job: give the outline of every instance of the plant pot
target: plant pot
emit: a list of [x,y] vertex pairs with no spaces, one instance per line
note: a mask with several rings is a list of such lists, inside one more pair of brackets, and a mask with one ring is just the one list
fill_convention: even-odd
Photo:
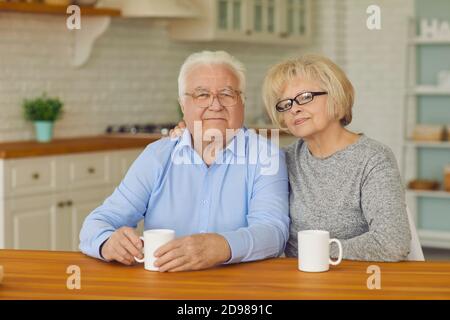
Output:
[[52,121],[36,121],[34,122],[36,133],[36,140],[39,142],[47,142],[51,141],[53,133],[53,126],[54,122]]

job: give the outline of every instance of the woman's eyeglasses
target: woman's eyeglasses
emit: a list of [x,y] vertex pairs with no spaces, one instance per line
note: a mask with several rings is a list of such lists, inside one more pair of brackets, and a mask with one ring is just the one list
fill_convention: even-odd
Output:
[[284,112],[290,110],[295,102],[296,104],[301,105],[307,104],[313,100],[315,96],[318,96],[327,94],[327,92],[302,92],[292,99],[285,99],[278,102],[275,107],[278,112]]

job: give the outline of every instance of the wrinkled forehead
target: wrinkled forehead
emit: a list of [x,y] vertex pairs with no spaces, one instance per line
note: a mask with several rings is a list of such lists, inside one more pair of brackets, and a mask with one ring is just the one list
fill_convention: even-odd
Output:
[[195,66],[187,73],[186,80],[186,87],[187,91],[195,90],[201,88],[201,89],[214,90],[225,88],[227,87],[235,89],[238,89],[239,81],[237,77],[233,71],[228,66],[224,65],[214,65],[216,64],[208,65],[199,65]]

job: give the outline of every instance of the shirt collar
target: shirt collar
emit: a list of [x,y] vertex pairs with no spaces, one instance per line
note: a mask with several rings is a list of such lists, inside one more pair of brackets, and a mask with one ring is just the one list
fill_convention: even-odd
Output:
[[[225,149],[225,150],[229,150],[232,154],[238,157],[245,157],[246,155],[245,148],[246,150],[246,145],[245,140],[247,128],[243,127],[238,130],[238,131],[227,145]],[[238,143],[238,140],[242,141],[240,142],[242,143]]]
[[175,149],[175,150],[179,150],[185,147],[189,147],[192,148],[192,142],[191,135],[188,129],[186,128],[181,136],[175,139],[179,139],[179,141]]
[[[246,149],[245,144],[245,139],[247,128],[243,127],[238,130],[238,131],[227,145],[224,150],[229,150],[232,154],[238,157],[245,157],[246,154],[245,149]],[[178,151],[186,147],[193,149],[192,141],[192,137],[190,131],[186,128],[183,132],[183,134],[179,137],[179,141],[176,147],[175,146],[175,151]],[[244,139],[242,143],[238,144],[237,139]]]

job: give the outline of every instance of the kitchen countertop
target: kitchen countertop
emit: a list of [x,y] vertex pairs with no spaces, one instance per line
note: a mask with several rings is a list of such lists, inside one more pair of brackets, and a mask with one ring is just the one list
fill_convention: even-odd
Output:
[[[161,134],[149,134],[106,134],[102,135],[54,139],[47,143],[40,143],[34,140],[18,141],[0,142],[0,159],[24,158],[29,157],[57,155],[86,152],[104,151],[121,149],[142,148],[155,141],[161,138]],[[279,131],[280,137],[294,137],[288,133]],[[271,132],[269,127],[266,137],[270,138]],[[258,132],[263,128],[250,128]]]
[[[146,271],[141,264],[126,266],[116,263],[108,263],[86,256],[79,252],[35,251],[17,250],[0,250],[0,263],[4,268],[4,279],[0,286],[0,299],[190,299],[210,299],[214,300],[229,299],[394,299],[450,299],[450,261],[381,263],[343,260],[341,264],[324,273],[307,273],[298,271],[296,258],[278,258],[255,262],[220,266],[212,269],[192,272],[166,273]],[[69,290],[66,285],[69,277],[72,273],[67,271],[69,266],[79,266],[81,288]],[[367,286],[368,280],[374,273],[368,271],[368,266],[379,266],[381,274],[381,288],[369,290]]]
[[158,134],[145,134],[147,135],[137,137],[125,136],[104,135],[68,138],[54,139],[47,143],[40,143],[36,141],[16,141],[0,143],[0,159],[23,158],[27,157],[44,156],[68,154],[72,153],[91,152],[113,150],[121,149],[142,148],[162,137]]

